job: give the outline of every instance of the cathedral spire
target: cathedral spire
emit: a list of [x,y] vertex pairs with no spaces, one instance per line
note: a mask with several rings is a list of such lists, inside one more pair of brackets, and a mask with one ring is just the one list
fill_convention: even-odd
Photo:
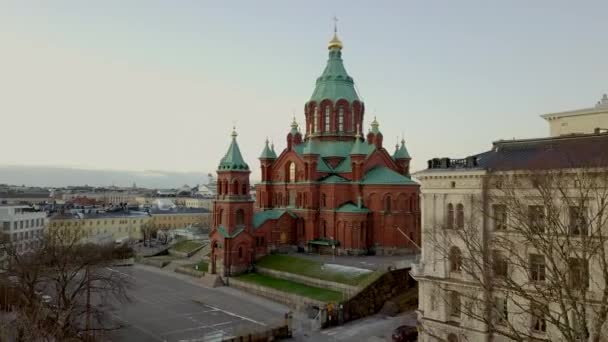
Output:
[[340,40],[337,35],[337,26],[338,18],[334,16],[333,21],[334,19],[334,34],[328,45],[328,49],[330,50],[335,49],[341,50],[343,46],[342,42]]
[[243,158],[238,144],[236,138],[238,135],[234,126],[231,134],[232,140],[228,150],[225,155],[221,160],[218,169],[219,170],[247,171],[249,171],[249,166],[245,162]]

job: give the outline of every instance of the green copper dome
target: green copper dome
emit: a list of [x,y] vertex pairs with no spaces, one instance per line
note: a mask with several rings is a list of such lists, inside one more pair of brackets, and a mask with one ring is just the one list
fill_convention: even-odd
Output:
[[[329,58],[325,69],[320,77],[316,81],[316,86],[310,100],[319,102],[325,99],[336,101],[340,99],[344,99],[351,103],[355,100],[360,100],[354,86],[354,82],[345,69],[341,55],[342,44],[330,44],[329,49]],[[337,36],[334,36],[332,40],[337,40]]]
[[411,159],[410,155],[405,146],[405,142],[403,138],[401,141],[401,145],[400,147],[396,146],[397,147],[394,155],[393,156],[394,159]]
[[226,170],[227,171],[231,170],[234,171],[249,171],[249,166],[245,162],[242,157],[238,144],[236,140],[237,134],[235,130],[233,130],[232,135],[232,141],[227,152],[220,162],[218,169],[218,171]]
[[276,154],[273,149],[270,148],[268,139],[266,139],[265,144],[264,150],[263,151],[259,158],[260,159],[276,159]]

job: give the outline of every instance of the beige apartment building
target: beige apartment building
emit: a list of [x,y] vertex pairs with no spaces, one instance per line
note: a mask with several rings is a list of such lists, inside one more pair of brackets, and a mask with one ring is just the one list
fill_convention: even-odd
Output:
[[[412,266],[411,274],[419,283],[419,341],[513,341],[517,335],[525,340],[564,341],[564,330],[583,332],[584,340],[608,335],[608,329],[600,318],[600,329],[592,323],[598,321],[601,304],[599,299],[608,287],[608,280],[602,273],[601,262],[582,247],[587,242],[597,241],[598,233],[608,234],[606,219],[592,221],[607,208],[605,201],[597,196],[584,195],[581,184],[587,180],[579,175],[591,173],[608,176],[608,133],[561,136],[546,138],[495,142],[489,151],[461,159],[438,158],[429,161],[428,168],[415,175],[421,184],[422,228],[422,252],[419,261]],[[560,192],[547,196],[539,182],[539,175],[560,175]],[[592,183],[591,192],[606,193],[608,184],[605,177],[603,182]],[[572,295],[560,302],[556,299],[563,290]],[[558,258],[555,251],[564,248],[566,257]],[[580,222],[595,222],[594,229]],[[527,233],[522,227],[537,227]],[[597,245],[608,248],[608,243]]]
[[597,132],[608,132],[608,95],[604,94],[600,101],[598,101],[594,107],[540,115],[549,123],[550,135],[552,137],[571,134],[589,134]]

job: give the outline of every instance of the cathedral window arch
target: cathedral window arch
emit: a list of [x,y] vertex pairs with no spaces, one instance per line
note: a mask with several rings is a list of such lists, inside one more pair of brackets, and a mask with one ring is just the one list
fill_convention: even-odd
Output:
[[296,166],[295,162],[290,162],[288,168],[288,179],[287,181],[292,183],[296,181]]
[[244,220],[245,222],[244,215],[244,210],[242,209],[238,209],[236,212],[236,224],[239,225],[244,225]]
[[320,130],[319,119],[319,112],[318,107],[316,107],[314,108],[313,121],[314,119],[313,126],[313,133],[318,131]]
[[330,130],[330,107],[329,105],[325,107],[325,114],[324,118],[325,124],[325,132],[329,132]]
[[242,195],[247,195],[247,184],[242,184]]
[[344,107],[342,106],[341,105],[339,109],[338,122],[338,130],[339,132],[343,132],[344,130]]
[[392,207],[391,208],[392,202],[391,204],[392,200],[390,195],[387,195],[385,199],[384,207],[384,211],[387,213],[391,213]]
[[351,131],[353,131],[354,132],[356,128],[355,117],[355,111],[353,110],[351,110]]
[[232,194],[233,194],[237,195],[239,192],[239,184],[237,180],[234,180],[233,185]]
[[220,209],[218,213],[217,220],[218,225],[221,225],[222,223],[223,211],[225,210],[221,209]]
[[327,206],[326,199],[326,195],[323,193],[321,196],[321,207],[325,208]]

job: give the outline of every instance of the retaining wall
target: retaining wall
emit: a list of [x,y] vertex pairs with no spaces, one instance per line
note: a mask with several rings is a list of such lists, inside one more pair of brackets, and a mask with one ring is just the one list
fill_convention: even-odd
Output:
[[174,272],[191,276],[199,278],[204,276],[205,272],[195,270],[190,266],[181,266],[176,268],[175,268]]
[[257,266],[255,268],[257,273],[264,275],[296,282],[315,287],[319,287],[321,288],[328,289],[345,293],[349,297],[355,294],[360,291],[360,287],[335,282],[314,278],[281,271],[274,270]]
[[230,278],[225,280],[229,286],[240,289],[258,296],[262,297],[284,304],[297,310],[301,310],[310,305],[322,307],[326,304],[321,301],[298,295],[284,292],[270,288],[246,282],[234,278]]
[[[396,296],[402,294],[407,291],[417,291],[417,283],[409,274],[411,268],[405,268],[392,271],[384,274],[374,282],[351,298],[343,303],[343,309],[344,321],[349,321],[372,315],[380,311],[385,303]],[[415,301],[418,300],[416,295]]]

